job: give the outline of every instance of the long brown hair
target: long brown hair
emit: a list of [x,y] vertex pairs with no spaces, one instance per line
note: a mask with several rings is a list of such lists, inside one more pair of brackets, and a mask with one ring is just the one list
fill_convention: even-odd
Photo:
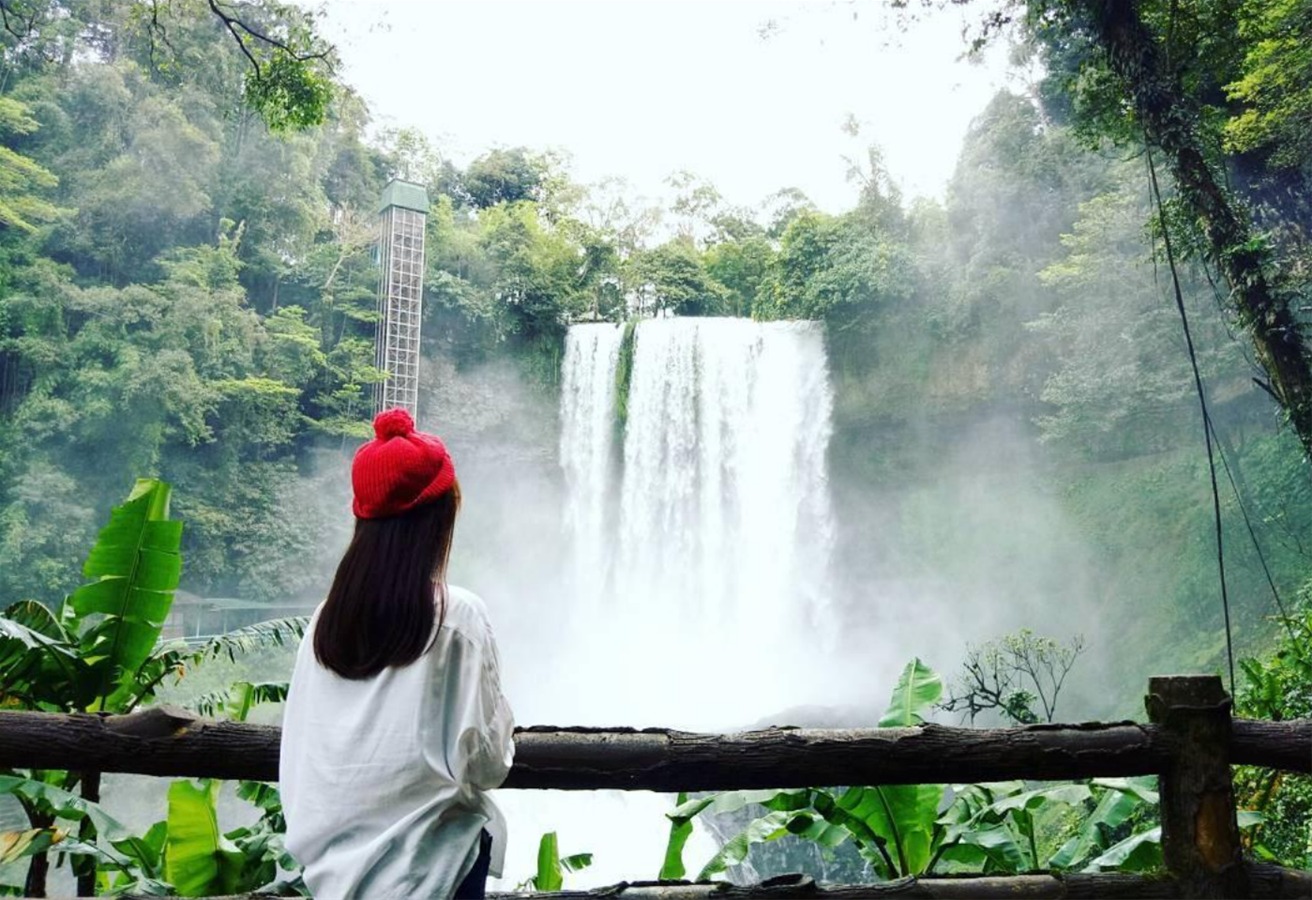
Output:
[[436,500],[399,516],[377,519],[357,519],[354,535],[336,571],[334,582],[321,609],[313,639],[314,652],[319,663],[347,679],[366,679],[391,666],[408,666],[425,652],[445,611],[445,577],[460,499],[459,483]]

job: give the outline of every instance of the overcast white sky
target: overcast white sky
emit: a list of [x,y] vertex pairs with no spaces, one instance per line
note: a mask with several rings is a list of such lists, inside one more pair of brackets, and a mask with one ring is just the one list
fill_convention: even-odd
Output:
[[[831,212],[850,207],[856,198],[843,161],[873,141],[883,148],[889,169],[907,194],[941,195],[969,122],[1005,80],[1004,51],[997,49],[982,63],[962,62],[961,13],[946,10],[900,34],[876,0],[791,2],[655,0],[480,0],[326,0],[325,34],[340,47],[345,77],[367,100],[379,126],[419,128],[459,164],[496,145],[562,149],[572,157],[573,176],[585,183],[620,175],[645,197],[667,196],[666,177],[683,168],[709,179],[731,203],[753,206],[781,187],[798,187]],[[862,126],[856,139],[842,130],[850,115]]]

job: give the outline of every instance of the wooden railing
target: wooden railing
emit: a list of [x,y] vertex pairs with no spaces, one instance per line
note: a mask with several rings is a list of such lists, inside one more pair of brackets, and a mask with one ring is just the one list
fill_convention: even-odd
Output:
[[[1312,720],[1272,722],[1235,719],[1218,677],[1177,676],[1151,679],[1146,700],[1150,721],[974,729],[929,725],[917,728],[820,730],[783,728],[724,735],[699,734],[663,729],[528,728],[517,731],[515,764],[504,787],[526,789],[689,791],[833,785],[984,782],[1014,779],[1049,780],[1156,774],[1160,779],[1162,846],[1166,873],[1157,877],[1119,874],[1039,874],[1005,877],[907,879],[882,885],[827,886],[799,877],[752,886],[630,884],[612,889],[627,898],[776,897],[1312,897],[1312,873],[1246,862],[1242,859],[1230,767],[1244,763],[1312,775]],[[121,717],[0,711],[0,767],[277,781],[280,732],[276,727],[202,720],[175,709],[156,708]],[[585,891],[548,895],[563,898],[590,896]]]

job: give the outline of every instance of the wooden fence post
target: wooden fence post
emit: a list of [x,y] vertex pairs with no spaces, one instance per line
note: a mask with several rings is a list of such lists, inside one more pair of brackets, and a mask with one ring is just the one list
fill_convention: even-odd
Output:
[[1170,676],[1150,678],[1146,707],[1151,721],[1160,726],[1171,738],[1172,757],[1160,779],[1161,844],[1166,867],[1180,883],[1183,896],[1201,898],[1247,898],[1252,895],[1241,853],[1230,763],[1231,702],[1218,676]]

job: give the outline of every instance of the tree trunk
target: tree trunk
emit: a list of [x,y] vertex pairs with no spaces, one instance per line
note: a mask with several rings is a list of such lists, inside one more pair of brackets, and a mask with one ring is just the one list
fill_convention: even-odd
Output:
[[1165,866],[1178,880],[1186,896],[1197,898],[1239,898],[1251,896],[1251,888],[1241,852],[1230,766],[1230,699],[1217,676],[1172,676],[1151,679],[1146,704],[1151,720],[1176,737],[1179,751],[1160,778],[1161,845]]
[[[83,857],[79,864],[81,868],[77,873],[77,893],[79,897],[90,897],[96,894],[97,865],[95,858]],[[100,799],[101,773],[97,771],[87,771],[82,774],[81,785],[81,795],[84,800],[93,803],[98,803]],[[88,816],[81,823],[78,836],[83,843],[94,843],[96,836],[96,828]]]
[[[532,727],[515,732],[516,758],[506,788],[589,790],[616,789],[663,791],[806,787],[851,784],[905,784],[1009,780],[1016,778],[1051,780],[1163,772],[1178,751],[1176,738],[1158,726],[1132,723],[1088,724],[975,729],[930,725],[914,728],[828,730],[784,728],[720,735],[656,729]],[[0,768],[34,768],[277,781],[280,731],[272,726],[202,720],[184,711],[158,707],[122,716],[0,711]],[[1312,774],[1312,720],[1265,722],[1236,720],[1231,737],[1231,761]]]
[[1257,357],[1270,379],[1269,389],[1284,409],[1308,455],[1312,457],[1312,371],[1299,328],[1284,297],[1272,285],[1265,270],[1266,255],[1239,200],[1231,196],[1206,160],[1196,128],[1201,111],[1169,69],[1154,37],[1140,18],[1135,0],[1081,0],[1077,5],[1091,17],[1095,32],[1113,70],[1128,83],[1135,109],[1150,144],[1164,152],[1182,200],[1201,224],[1211,259],[1231,289],[1231,303],[1239,322],[1252,338]]
[[[47,851],[32,855],[25,883],[24,891],[29,897],[38,898],[44,898],[46,894],[49,869],[49,856]],[[54,826],[54,819],[31,808],[26,801],[21,801],[32,829],[48,829]]]
[[[876,900],[887,897],[926,898],[954,898],[958,900],[1038,900],[1070,898],[1181,898],[1190,896],[1179,882],[1167,876],[1114,873],[1061,873],[1011,876],[908,878],[868,885],[818,884],[806,875],[785,875],[752,885],[733,885],[725,883],[651,882],[629,882],[588,890],[567,890],[556,892],[488,893],[489,900],[599,900],[604,897],[619,900],[785,900],[789,898],[833,898],[837,900]],[[1253,886],[1252,897],[1290,900],[1312,896],[1312,874],[1264,864],[1247,866]],[[257,900],[268,895],[249,894],[213,900]],[[148,898],[128,895],[122,900],[144,900]]]

